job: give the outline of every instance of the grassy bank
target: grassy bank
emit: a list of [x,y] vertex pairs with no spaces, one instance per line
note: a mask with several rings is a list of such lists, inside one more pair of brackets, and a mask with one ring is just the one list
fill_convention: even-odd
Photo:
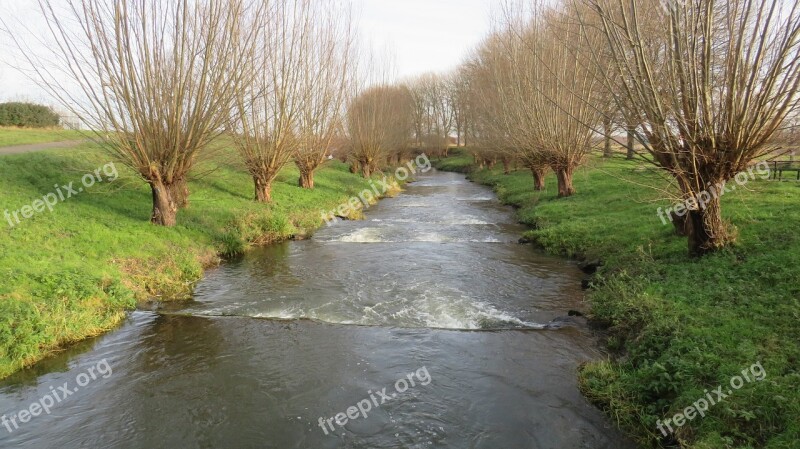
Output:
[[[39,359],[61,346],[113,328],[139,300],[186,298],[205,267],[218,263],[222,255],[240,252],[253,243],[262,244],[305,233],[322,225],[320,210],[330,210],[368,186],[364,179],[350,173],[344,164],[334,161],[319,171],[313,192],[297,187],[298,174],[293,165],[282,172],[274,186],[274,204],[267,206],[252,202],[252,180],[243,170],[236,155],[223,151],[194,170],[198,177],[190,182],[190,208],[179,213],[177,228],[161,228],[148,224],[151,204],[151,191],[136,175],[117,164],[118,178],[110,183],[106,172],[100,171],[103,181],[42,212],[11,226],[4,216],[0,225],[0,363],[0,378]],[[83,176],[110,163],[104,152],[88,144],[71,150],[0,156],[0,213],[17,211],[72,181],[78,189]]]
[[[671,226],[664,226],[656,214],[656,208],[669,206],[654,189],[640,187],[622,179],[637,180],[658,188],[658,175],[622,158],[595,159],[575,176],[576,196],[556,200],[555,178],[550,175],[546,192],[534,192],[532,178],[526,170],[504,176],[500,170],[472,170],[470,157],[463,153],[439,162],[438,169],[467,172],[474,181],[494,186],[502,201],[519,207],[519,220],[533,226],[527,237],[551,253],[602,262],[589,297],[592,318],[609,327],[608,345],[615,357],[611,360],[592,363],[581,368],[580,381],[585,393],[633,436],[647,446],[706,448],[800,448],[800,225],[800,183],[755,181],[723,197],[724,216],[739,228],[737,245],[699,260],[688,259],[686,238],[676,237]],[[665,421],[712,393],[720,385],[727,397],[709,408],[704,417],[696,416],[665,437],[657,428],[657,420]],[[762,381],[745,382],[741,389],[730,388],[730,380],[759,361],[767,374]]]
[[0,127],[0,147],[44,143],[78,140],[82,140],[86,137],[78,131],[60,129],[42,129],[28,128]]

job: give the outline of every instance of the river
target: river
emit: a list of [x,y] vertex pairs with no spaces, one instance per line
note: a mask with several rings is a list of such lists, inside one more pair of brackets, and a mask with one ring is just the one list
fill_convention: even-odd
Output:
[[475,448],[498,449],[549,448],[634,448],[578,391],[575,369],[582,362],[603,357],[591,332],[582,325],[560,324],[569,309],[582,309],[581,274],[573,263],[544,255],[517,241],[524,229],[514,221],[513,210],[500,204],[489,188],[469,183],[462,175],[430,171],[395,198],[386,199],[366,211],[366,220],[342,222],[319,230],[313,238],[260,248],[209,272],[197,287],[193,302],[154,311],[135,311],[118,331],[84,342],[0,382],[0,412],[10,417],[24,409],[39,416],[18,416],[0,427],[0,447],[49,448]]

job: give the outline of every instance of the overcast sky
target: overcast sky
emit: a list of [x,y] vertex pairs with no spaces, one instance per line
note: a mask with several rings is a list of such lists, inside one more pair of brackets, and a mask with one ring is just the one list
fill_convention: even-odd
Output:
[[490,26],[490,10],[499,0],[354,0],[355,9],[360,15],[361,30],[365,38],[373,41],[374,48],[389,48],[394,50],[396,71],[401,78],[431,71],[439,72],[453,69],[488,33]]
[[[360,30],[365,43],[377,51],[393,53],[393,68],[399,78],[409,77],[430,71],[441,72],[454,69],[488,32],[491,22],[490,13],[497,0],[352,0],[356,15],[359,19]],[[1,35],[0,40],[0,101],[15,100],[25,100],[49,102],[47,95],[15,70],[8,66],[10,44],[6,35]],[[36,0],[0,0],[0,18],[13,23],[17,21],[33,25],[35,21]]]

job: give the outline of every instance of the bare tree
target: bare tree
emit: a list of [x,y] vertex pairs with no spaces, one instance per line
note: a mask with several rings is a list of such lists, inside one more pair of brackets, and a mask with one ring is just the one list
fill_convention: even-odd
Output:
[[604,86],[595,66],[588,70],[582,62],[596,45],[592,40],[599,40],[599,33],[589,33],[562,11],[534,3],[531,10],[507,10],[503,29],[496,33],[484,46],[481,52],[482,64],[487,70],[483,77],[484,83],[490,87],[482,103],[485,109],[482,119],[488,123],[495,122],[496,133],[507,142],[504,146],[516,149],[518,159],[531,169],[538,188],[542,187],[544,162],[557,174],[559,197],[574,195],[573,176],[575,171],[585,160],[592,147],[592,141],[603,117],[597,106],[587,104],[584,99],[591,98],[594,104],[603,103]]
[[[51,61],[60,62],[58,69],[51,70],[31,56],[29,60],[41,84],[67,108],[95,131],[102,134],[107,147],[124,163],[134,169],[151,188],[153,205],[151,219],[153,223],[168,226],[176,225],[177,211],[188,199],[187,177],[202,150],[223,131],[234,96],[246,73],[241,48],[229,43],[241,41],[241,34],[249,31],[241,26],[246,8],[242,0],[210,0],[202,2],[174,0],[66,0],[60,1],[38,0],[53,40]],[[71,82],[78,87],[79,94],[63,87]]]
[[450,106],[452,110],[453,128],[456,134],[456,143],[458,147],[467,144],[467,129],[469,125],[471,104],[470,99],[470,79],[465,71],[462,68],[449,75],[447,89]]
[[246,62],[255,72],[251,82],[238,92],[230,126],[233,143],[243,159],[246,167],[254,181],[255,199],[260,202],[270,202],[272,183],[282,168],[288,164],[300,142],[294,128],[301,108],[303,90],[304,62],[308,57],[314,43],[312,37],[313,13],[310,0],[300,0],[292,2],[270,2],[264,0],[262,12],[249,26],[257,31],[257,49]]
[[548,169],[548,159],[542,142],[535,130],[531,116],[526,115],[522,95],[523,91],[520,78],[516,77],[513,66],[518,62],[514,60],[506,45],[515,36],[507,30],[491,35],[480,47],[473,58],[465,65],[470,81],[471,88],[474,137],[473,140],[479,149],[477,153],[478,165],[482,167],[498,157],[503,160],[519,160],[533,175],[535,190],[543,190],[545,186],[545,175]]
[[381,85],[368,88],[351,102],[348,109],[347,124],[352,147],[352,156],[365,178],[382,169],[381,165],[390,154],[407,149],[412,133],[413,126],[412,119],[413,100],[407,88],[402,86]]
[[447,156],[450,143],[450,137],[454,123],[454,113],[452,104],[451,83],[450,78],[433,73],[427,73],[413,80],[408,85],[414,107],[413,112],[416,140],[420,146],[425,147],[429,151]]
[[302,98],[297,129],[299,143],[294,153],[294,161],[300,172],[299,185],[304,188],[314,188],[314,173],[327,159],[335,142],[340,141],[344,131],[344,120],[346,104],[353,87],[355,63],[355,35],[350,11],[339,9],[333,3],[321,5],[319,15],[315,20],[310,52],[301,65],[304,74],[302,86]]
[[612,62],[607,84],[621,83],[621,89],[615,89],[617,104],[631,106],[636,118],[628,123],[637,123],[641,142],[655,165],[669,173],[680,193],[680,199],[696,204],[688,212],[689,251],[692,255],[701,255],[723,247],[732,240],[732,234],[721,213],[720,197],[728,181],[769,150],[768,142],[780,128],[787,115],[797,109],[800,80],[800,55],[798,49],[800,34],[800,5],[796,2],[750,0],[663,2],[663,8],[644,7],[635,0],[585,0],[595,13],[581,15],[585,24],[598,21],[607,43],[606,55]]

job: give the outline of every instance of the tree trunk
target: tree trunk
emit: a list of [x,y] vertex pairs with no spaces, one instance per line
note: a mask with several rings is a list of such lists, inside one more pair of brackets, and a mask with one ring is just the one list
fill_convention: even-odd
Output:
[[545,188],[545,180],[546,170],[545,168],[531,167],[531,171],[534,179],[534,191],[543,191]]
[[360,164],[363,177],[366,178],[370,178],[373,172],[373,168],[371,162],[369,161],[362,161]]
[[350,169],[350,173],[352,173],[354,174],[359,172],[360,171],[360,167],[358,161],[355,161],[355,160],[351,162]]
[[504,169],[504,174],[506,175],[510,175],[511,171],[511,162],[509,159],[503,158],[502,161]]
[[172,189],[161,181],[151,181],[150,183],[152,194],[152,203],[153,203],[151,219],[151,223],[163,226],[171,227],[176,225],[178,208],[172,198]]
[[688,234],[688,243],[690,256],[698,257],[715,251],[723,247],[730,242],[731,238],[726,225],[722,219],[720,198],[715,198],[706,204],[705,209],[692,210],[688,211],[686,226],[686,230]]
[[558,182],[558,197],[567,197],[572,196],[575,192],[573,185],[573,167],[568,167],[566,168],[562,168],[556,171]]
[[611,147],[611,142],[612,122],[609,120],[604,120],[604,148],[603,157],[608,158],[612,157],[613,155]]
[[688,229],[688,214],[682,216],[678,216],[674,211],[669,211],[670,219],[675,229],[676,235],[683,237],[689,236]]
[[627,160],[633,160],[635,155],[634,149],[635,141],[635,128],[631,127],[627,127]]
[[314,170],[304,170],[300,172],[299,186],[305,189],[314,189]]
[[253,177],[254,181],[255,191],[255,200],[260,203],[269,203],[272,201],[271,194],[271,182],[261,177]]

